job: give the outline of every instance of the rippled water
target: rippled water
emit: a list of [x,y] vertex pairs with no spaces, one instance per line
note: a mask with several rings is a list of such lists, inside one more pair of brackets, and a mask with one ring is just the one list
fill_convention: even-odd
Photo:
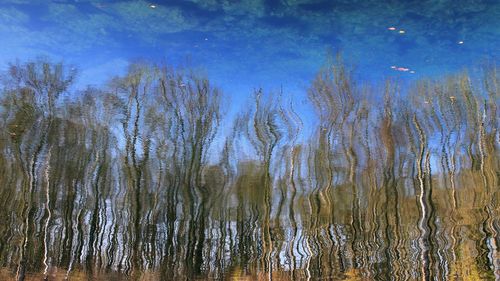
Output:
[[369,100],[364,88],[355,86],[339,64],[320,72],[307,93],[316,111],[317,122],[310,137],[301,135],[303,124],[293,102],[258,91],[252,103],[232,122],[221,122],[222,100],[220,94],[207,80],[171,70],[133,64],[126,75],[116,78],[107,90],[90,89],[71,99],[57,98],[71,82],[71,74],[60,65],[37,62],[32,64],[12,66],[9,79],[2,96],[0,154],[0,278],[24,280],[89,280],[496,280],[500,280],[500,226],[498,101],[498,76],[494,68],[486,69],[479,83],[463,75],[436,82],[420,81],[399,99],[391,85],[377,94],[386,96],[384,101]]

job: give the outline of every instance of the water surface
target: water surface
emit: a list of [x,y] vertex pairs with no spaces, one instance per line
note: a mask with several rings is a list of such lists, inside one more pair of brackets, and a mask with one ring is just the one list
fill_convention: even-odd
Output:
[[37,1],[7,0],[0,2],[0,63],[0,280],[500,280],[500,101],[498,59],[500,6],[498,1],[163,1]]

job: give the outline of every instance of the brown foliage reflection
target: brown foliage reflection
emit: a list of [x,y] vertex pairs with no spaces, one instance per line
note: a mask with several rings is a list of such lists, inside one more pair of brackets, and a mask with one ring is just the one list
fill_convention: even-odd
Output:
[[[481,80],[464,73],[437,80],[423,79],[406,88],[396,81],[387,81],[382,88],[355,83],[351,69],[338,57],[331,60],[317,73],[307,93],[315,113],[303,113],[294,100],[282,92],[273,93],[258,89],[246,106],[233,120],[223,114],[228,106],[226,96],[205,77],[194,71],[144,63],[131,64],[126,74],[114,78],[103,88],[72,89],[76,71],[68,66],[43,60],[14,65],[3,75],[0,114],[0,220],[0,278],[23,280],[87,280],[182,280],[205,279],[228,280],[391,280],[395,279],[484,280],[500,278],[499,164],[500,133],[498,129],[499,77],[494,65],[485,66]],[[312,125],[305,121],[308,114],[314,114]]]

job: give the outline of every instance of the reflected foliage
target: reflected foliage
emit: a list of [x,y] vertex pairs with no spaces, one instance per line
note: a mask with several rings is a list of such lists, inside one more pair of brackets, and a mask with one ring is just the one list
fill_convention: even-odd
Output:
[[312,81],[307,94],[315,113],[312,134],[306,137],[304,119],[293,100],[282,92],[255,91],[253,98],[233,120],[224,116],[227,100],[209,80],[195,71],[145,63],[132,64],[124,75],[114,78],[103,88],[72,89],[76,72],[68,66],[43,60],[11,65],[3,76],[0,113],[0,219],[0,278],[22,280],[96,279],[173,280],[209,279],[220,280],[489,280],[500,279],[500,184],[499,77],[495,66],[485,66],[480,80],[464,73],[439,80],[421,80],[409,86],[390,80],[381,87],[355,84],[352,71],[338,57],[327,62]]

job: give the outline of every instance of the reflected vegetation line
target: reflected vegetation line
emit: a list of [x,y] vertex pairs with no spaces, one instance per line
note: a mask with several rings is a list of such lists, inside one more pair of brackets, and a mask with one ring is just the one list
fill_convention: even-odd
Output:
[[307,101],[314,111],[300,107],[296,96],[257,88],[241,111],[227,116],[227,95],[197,70],[150,63],[132,63],[125,74],[113,78],[102,88],[74,89],[75,70],[63,64],[40,59],[11,65],[2,75],[0,101],[0,219],[0,280],[7,280],[318,280],[500,280],[500,184],[499,77],[495,65],[483,66],[480,75],[463,73],[408,83],[394,80],[368,85],[355,81],[352,69],[338,56],[327,59],[307,88]]

